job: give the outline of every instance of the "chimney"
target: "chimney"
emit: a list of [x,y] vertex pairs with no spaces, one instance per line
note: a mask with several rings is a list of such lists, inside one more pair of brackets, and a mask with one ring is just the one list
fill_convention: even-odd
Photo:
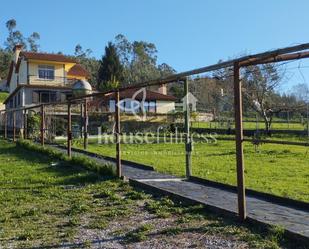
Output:
[[14,48],[13,47],[14,57],[14,62],[17,63],[19,56],[20,52],[22,51],[23,45],[19,44],[16,44]]
[[162,86],[161,84],[158,90],[158,92],[162,94],[167,95],[167,89],[166,84],[162,84]]

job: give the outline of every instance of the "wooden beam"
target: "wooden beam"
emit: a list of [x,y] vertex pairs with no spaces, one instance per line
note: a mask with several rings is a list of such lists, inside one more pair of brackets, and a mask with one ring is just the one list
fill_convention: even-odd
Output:
[[298,45],[284,48],[246,56],[231,60],[215,64],[208,66],[195,69],[188,71],[183,72],[165,77],[153,80],[142,82],[132,85],[128,87],[119,88],[115,90],[107,91],[104,92],[91,94],[70,99],[75,100],[82,99],[86,97],[90,97],[103,96],[106,94],[118,91],[122,91],[128,89],[136,89],[149,86],[158,85],[174,82],[185,79],[185,77],[203,73],[209,72],[220,69],[229,67],[233,67],[235,62],[240,63],[247,61],[265,60],[285,54],[287,54],[307,50],[309,49],[309,43],[307,43]]
[[185,109],[184,113],[184,117],[185,125],[184,123],[185,129],[185,145],[186,157],[185,155],[186,161],[186,177],[189,178],[192,174],[191,164],[192,164],[191,154],[192,148],[192,143],[190,135],[190,114],[189,95],[189,83],[187,78],[184,82],[184,100],[185,100],[183,104]]
[[117,172],[117,176],[120,177],[122,176],[122,172],[121,157],[121,148],[120,141],[121,143],[120,128],[120,112],[119,103],[120,99],[119,95],[119,91],[116,92],[115,111],[115,115],[116,129],[115,133],[116,139],[116,156]]
[[14,110],[13,115],[13,140],[15,143],[16,139],[16,113]]
[[71,158],[71,154],[72,138],[72,130],[71,113],[71,103],[69,102],[67,106],[68,107],[67,112],[67,156]]
[[297,60],[307,58],[309,58],[309,52],[300,52],[298,53],[286,54],[274,56],[266,59],[250,59],[239,63],[240,67],[244,67],[249,66],[263,64],[280,62],[284,61]]
[[244,167],[243,139],[243,133],[242,110],[242,90],[240,78],[240,69],[239,65],[236,61],[234,64],[234,95],[235,117],[235,121],[236,143],[236,151],[237,173],[237,178],[238,200],[238,211],[240,219],[243,221],[246,219],[246,209],[245,190]]
[[24,110],[24,128],[23,126],[24,130],[24,139],[27,139],[27,128],[28,130],[27,123],[27,110]]
[[44,134],[45,132],[45,108],[43,104],[41,106],[41,122],[40,133],[40,137],[41,145],[44,146],[45,144]]
[[83,128],[84,124],[83,126],[84,121],[83,116],[83,103],[80,103],[80,137],[82,140],[83,136]]
[[87,99],[85,99],[84,104],[84,149],[87,150],[88,144],[88,114]]
[[8,138],[7,133],[7,125],[8,117],[7,119],[7,114],[5,111],[4,115],[5,115],[4,119],[5,117],[4,124],[4,139],[7,139]]

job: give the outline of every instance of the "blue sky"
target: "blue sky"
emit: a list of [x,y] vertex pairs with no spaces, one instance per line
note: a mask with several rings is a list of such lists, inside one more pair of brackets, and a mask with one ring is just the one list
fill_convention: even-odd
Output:
[[[90,48],[93,52],[93,56],[100,58],[108,41],[113,39],[117,34],[122,33],[130,40],[144,40],[155,43],[159,52],[158,57],[158,63],[166,62],[175,68],[178,72],[215,63],[220,59],[226,59],[246,53],[254,53],[276,48],[302,43],[309,42],[309,14],[309,0],[232,0],[155,0],[115,0],[111,1],[89,0],[85,1],[71,0],[60,0],[40,1],[31,0],[21,1],[3,1],[1,5],[0,28],[0,42],[2,46],[7,35],[5,23],[8,19],[15,18],[17,22],[17,27],[27,36],[35,31],[41,35],[40,46],[42,51],[51,52],[61,51],[67,54],[73,54],[75,45],[79,43],[85,48]],[[294,75],[292,84],[303,79]],[[308,78],[309,73],[303,72]]]

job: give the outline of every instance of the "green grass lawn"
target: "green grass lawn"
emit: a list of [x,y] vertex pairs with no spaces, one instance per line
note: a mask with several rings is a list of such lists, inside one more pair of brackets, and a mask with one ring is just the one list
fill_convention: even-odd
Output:
[[4,92],[0,92],[0,104],[4,102],[4,101],[7,97],[9,94],[10,93]]
[[[309,148],[305,147],[285,145],[265,144],[260,145],[256,152],[254,145],[246,141],[244,150],[245,154],[245,167],[246,184],[247,188],[304,201],[309,201]],[[192,159],[192,169],[193,175],[215,181],[236,185],[235,141],[218,141],[217,143],[209,144],[195,143]],[[133,161],[153,166],[159,171],[173,174],[181,176],[185,176],[185,165],[184,144],[122,144],[122,158]],[[89,146],[89,151],[95,152],[104,155],[115,157],[115,145],[98,144],[93,141]],[[81,144],[76,143],[75,146],[81,147]]]
[[[98,241],[113,242],[115,246],[128,246],[132,248],[151,248],[154,242],[183,248],[182,242],[189,243],[194,247],[199,247],[219,238],[227,240],[236,248],[290,248],[295,248],[295,243],[282,240],[282,229],[273,227],[265,230],[264,228],[241,225],[233,219],[223,219],[208,213],[200,206],[186,206],[175,203],[169,199],[156,197],[132,189],[128,184],[116,179],[111,179],[67,162],[58,161],[47,156],[2,140],[0,146],[0,248],[97,248]],[[296,248],[305,248],[303,244]]]
[[[273,122],[271,126],[271,129],[276,130],[304,130],[307,126],[300,123],[290,123],[284,122],[286,123]],[[227,124],[226,122],[222,123],[218,122],[192,122],[192,127],[197,128],[212,128],[223,129],[227,129]],[[246,129],[251,130],[255,130],[256,128],[256,123],[254,122],[248,122],[244,121],[243,124],[243,128]],[[258,129],[265,129],[265,125],[261,120],[258,124]],[[234,124],[231,124],[231,129],[235,128]]]

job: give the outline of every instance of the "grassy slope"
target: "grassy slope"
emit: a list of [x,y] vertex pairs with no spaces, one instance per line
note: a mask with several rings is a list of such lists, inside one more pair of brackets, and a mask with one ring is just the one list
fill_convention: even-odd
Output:
[[[78,167],[74,167],[60,162],[53,164],[49,157],[29,151],[0,140],[0,242],[1,248],[36,248],[45,246],[49,248],[57,248],[60,244],[68,242],[82,241],[78,248],[91,248],[92,240],[87,240],[86,234],[92,234],[95,241],[99,238],[96,234],[101,230],[113,228],[112,224],[127,224],[123,226],[116,225],[116,230],[109,230],[116,240],[122,237],[124,243],[133,245],[139,241],[157,239],[163,237],[164,244],[169,240],[169,236],[173,237],[178,236],[182,237],[197,233],[199,238],[210,236],[220,236],[228,238],[234,241],[244,240],[249,248],[278,248],[282,242],[280,229],[271,228],[270,230],[240,226],[235,221],[229,220],[224,221],[217,217],[209,215],[200,207],[186,207],[180,206],[167,199],[155,199],[141,192],[136,192],[127,184],[117,180],[107,180],[96,174]],[[135,221],[129,224],[130,218],[142,212],[148,213],[147,217],[154,215],[153,219],[145,220],[146,224],[140,224]],[[162,228],[158,220],[170,220],[170,224]],[[157,230],[153,233],[155,225]],[[192,241],[193,245],[198,241]],[[290,245],[285,244],[285,248]]]
[[[294,146],[264,144],[260,146],[257,152],[251,143],[245,143],[246,187],[256,190],[305,201],[309,202],[309,148]],[[212,180],[236,185],[235,154],[235,143],[232,141],[218,141],[218,144],[195,144],[192,160],[192,165],[193,175]],[[183,177],[185,173],[184,144],[124,144],[122,147],[122,153],[123,159],[134,161],[154,166],[157,170],[179,175]],[[107,145],[90,144],[88,150],[105,155],[115,156],[115,146]]]
[[0,92],[0,104],[4,102],[4,101],[7,97],[9,94],[6,92]]

